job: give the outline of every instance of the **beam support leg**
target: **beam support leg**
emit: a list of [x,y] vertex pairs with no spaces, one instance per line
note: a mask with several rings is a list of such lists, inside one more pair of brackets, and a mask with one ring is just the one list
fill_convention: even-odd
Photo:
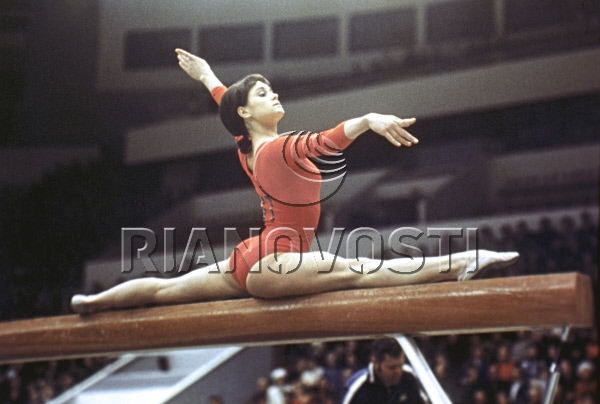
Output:
[[550,377],[547,386],[543,402],[543,404],[552,404],[554,401],[560,377],[560,374],[558,369],[561,351],[562,347],[566,343],[571,329],[571,325],[567,325],[563,330],[561,337],[561,344],[558,349],[556,355],[553,362],[550,367]]
[[401,335],[396,335],[395,337],[399,343],[411,365],[415,371],[416,375],[424,389],[430,399],[432,404],[453,404],[439,383],[413,338],[411,338]]

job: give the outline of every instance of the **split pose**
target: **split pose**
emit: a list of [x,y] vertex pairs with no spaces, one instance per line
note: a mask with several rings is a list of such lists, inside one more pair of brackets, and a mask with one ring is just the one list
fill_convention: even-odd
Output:
[[131,280],[96,295],[74,295],[71,304],[75,312],[84,313],[111,308],[132,307],[147,304],[176,304],[245,297],[275,298],[296,295],[304,295],[343,289],[387,287],[450,280],[466,280],[486,266],[509,264],[518,258],[515,252],[501,253],[483,250],[463,252],[441,257],[428,257],[420,270],[415,272],[415,259],[403,258],[383,261],[363,258],[356,259],[344,258],[328,253],[312,253],[310,247],[315,234],[303,229],[317,229],[320,215],[320,175],[310,158],[334,155],[352,144],[353,140],[369,130],[384,137],[395,147],[416,145],[419,141],[404,129],[415,123],[415,119],[401,119],[395,116],[370,113],[361,117],[348,120],[329,130],[319,133],[298,132],[278,135],[277,126],[285,111],[269,82],[262,75],[252,74],[226,88],[215,75],[206,61],[181,49],[176,49],[179,65],[188,75],[204,84],[219,105],[220,118],[227,130],[236,138],[240,163],[252,182],[261,202],[264,218],[264,227],[260,235],[244,241],[235,248],[229,259],[171,279],[149,278]]

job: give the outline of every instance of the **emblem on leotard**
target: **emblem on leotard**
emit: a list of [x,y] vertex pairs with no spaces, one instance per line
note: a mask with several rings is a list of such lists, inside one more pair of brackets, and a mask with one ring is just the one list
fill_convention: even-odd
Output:
[[[341,187],[345,179],[347,164],[341,148],[336,145],[332,139],[314,132],[304,131],[282,133],[275,143],[268,147],[274,147],[276,143],[279,149],[275,153],[282,153],[275,156],[278,162],[269,161],[268,169],[272,172],[266,173],[267,168],[261,168],[260,159],[264,158],[264,148],[260,149],[256,156],[255,177],[260,188],[272,199],[284,204],[292,206],[308,206],[317,204],[326,200],[335,194]],[[271,148],[268,153],[270,157],[275,151]],[[285,172],[273,172],[273,170],[285,170]]]

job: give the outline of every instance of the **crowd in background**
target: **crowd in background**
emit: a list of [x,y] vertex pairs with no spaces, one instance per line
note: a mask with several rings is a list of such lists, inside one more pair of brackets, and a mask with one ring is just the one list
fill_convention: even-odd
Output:
[[15,403],[38,404],[45,403],[93,374],[112,361],[108,358],[84,358],[86,359],[27,363],[23,364],[0,365],[0,404],[11,404]]
[[[453,403],[500,404],[533,404],[542,403],[550,373],[550,365],[556,360],[560,376],[555,404],[590,404],[598,402],[597,379],[598,346],[596,330],[584,330],[571,333],[569,340],[562,347],[560,341],[560,330],[557,332],[545,331],[467,335],[454,335],[439,337],[418,337],[416,341],[441,385]],[[340,404],[344,393],[344,383],[354,372],[367,365],[370,341],[350,341],[343,343],[337,343],[287,346],[281,350],[281,366],[274,369],[269,378],[265,377],[258,378],[256,392],[248,399],[247,404]],[[273,395],[274,390],[282,391],[283,395]]]
[[480,248],[500,251],[516,251],[520,252],[520,258],[507,275],[514,276],[536,274],[578,271],[591,277],[593,281],[597,280],[598,272],[597,251],[598,224],[588,211],[583,211],[578,219],[567,214],[560,219],[558,226],[554,226],[549,217],[541,216],[538,229],[533,229],[524,221],[520,221],[513,227],[509,225],[502,226],[498,236],[487,227],[481,228],[479,238]]
[[[416,341],[441,385],[454,403],[499,404],[509,403],[524,404],[542,403],[550,372],[550,365],[556,361],[561,376],[555,404],[592,404],[597,402],[598,395],[597,376],[598,350],[597,330],[579,330],[573,333],[563,346],[560,341],[560,330],[558,332],[546,331],[445,336],[441,337],[419,337]],[[348,342],[290,345],[278,348],[278,365],[270,374],[258,378],[256,391],[245,404],[336,404],[341,402],[345,391],[344,383],[352,374],[368,364],[370,341],[346,341]],[[11,403],[42,404],[83,380],[110,362],[109,358],[87,358],[80,360],[68,360],[0,366],[0,404]]]

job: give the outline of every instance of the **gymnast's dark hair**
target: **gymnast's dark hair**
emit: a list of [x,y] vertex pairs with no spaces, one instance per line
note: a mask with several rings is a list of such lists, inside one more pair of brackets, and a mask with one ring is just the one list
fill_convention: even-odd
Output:
[[227,130],[234,136],[244,136],[237,143],[238,147],[243,154],[249,154],[252,150],[252,145],[247,128],[242,117],[238,114],[237,109],[241,106],[247,105],[249,91],[259,81],[271,86],[269,82],[266,78],[259,74],[251,74],[230,86],[223,95],[221,99],[219,110],[220,119]]

